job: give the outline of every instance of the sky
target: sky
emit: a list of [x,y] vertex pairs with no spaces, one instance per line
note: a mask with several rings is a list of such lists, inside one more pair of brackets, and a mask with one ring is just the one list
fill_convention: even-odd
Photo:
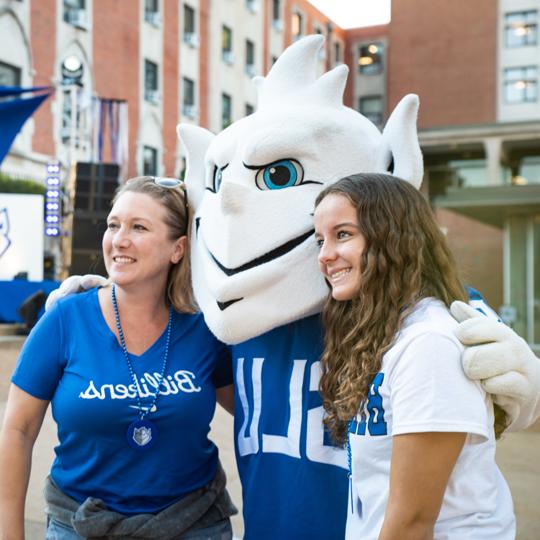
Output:
[[369,26],[388,23],[390,20],[390,0],[309,0],[309,2],[343,28],[351,28],[365,26]]

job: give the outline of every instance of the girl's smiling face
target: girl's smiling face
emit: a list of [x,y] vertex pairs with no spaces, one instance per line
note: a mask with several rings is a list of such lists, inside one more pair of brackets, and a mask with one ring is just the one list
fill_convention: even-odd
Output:
[[361,273],[361,257],[366,245],[365,239],[359,228],[356,209],[347,197],[337,194],[328,194],[319,204],[314,212],[315,230],[315,236],[320,248],[318,259],[320,269],[332,288],[332,295],[335,300],[342,301],[349,300],[355,297],[360,287]]

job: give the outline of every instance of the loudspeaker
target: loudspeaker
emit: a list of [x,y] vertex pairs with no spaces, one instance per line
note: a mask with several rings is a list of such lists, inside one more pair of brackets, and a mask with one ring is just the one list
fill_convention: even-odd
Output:
[[94,163],[82,163],[77,163],[75,196],[72,235],[72,258],[70,270],[70,274],[81,274],[94,273],[106,275],[105,269],[102,258],[102,250],[101,245],[103,234],[106,229],[106,218],[109,212],[112,199],[116,190],[119,186],[118,178],[119,174],[119,168],[116,164]]

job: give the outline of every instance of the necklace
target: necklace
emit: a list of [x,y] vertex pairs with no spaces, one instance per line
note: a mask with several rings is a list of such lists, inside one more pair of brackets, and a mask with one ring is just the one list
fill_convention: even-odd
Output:
[[153,410],[159,394],[159,388],[165,372],[168,357],[172,322],[172,304],[169,309],[169,318],[168,322],[166,344],[162,367],[158,382],[159,383],[150,405],[144,411],[138,389],[137,377],[133,368],[125,343],[124,335],[122,331],[116,297],[115,286],[113,283],[112,288],[112,302],[114,310],[116,326],[120,339],[122,349],[134,386],[137,398],[137,405],[139,412],[139,418],[131,423],[128,427],[127,432],[127,440],[129,445],[136,449],[146,449],[150,447],[155,443],[157,435],[157,430],[153,422],[152,422],[145,417]]

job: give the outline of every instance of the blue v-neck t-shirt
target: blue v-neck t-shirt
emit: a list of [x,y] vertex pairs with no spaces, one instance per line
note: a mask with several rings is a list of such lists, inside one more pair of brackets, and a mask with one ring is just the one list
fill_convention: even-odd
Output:
[[[58,427],[58,437],[51,477],[61,490],[81,504],[89,496],[102,499],[109,509],[125,514],[156,513],[210,481],[215,475],[218,459],[217,447],[208,439],[209,425],[215,410],[215,388],[233,383],[229,350],[210,333],[201,314],[173,313],[169,355],[163,381],[160,376],[166,345],[166,330],[149,349],[139,356],[129,355],[138,382],[135,386],[121,347],[104,319],[98,300],[97,289],[59,300],[40,320],[27,339],[12,378],[14,384],[36,398],[51,401],[53,417]],[[127,442],[127,427],[139,417],[137,392],[143,409],[149,405],[157,388],[159,393],[155,406],[147,417],[154,425],[157,433],[155,443],[148,449],[133,449]]]

